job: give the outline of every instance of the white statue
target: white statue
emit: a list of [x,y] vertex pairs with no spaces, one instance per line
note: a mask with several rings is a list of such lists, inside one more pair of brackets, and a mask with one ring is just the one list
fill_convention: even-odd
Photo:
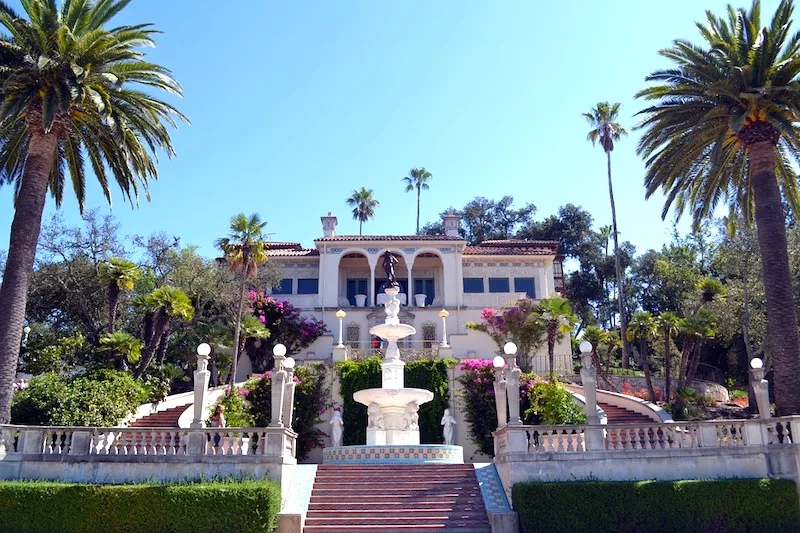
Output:
[[456,421],[454,417],[450,414],[449,408],[446,408],[443,416],[441,420],[441,425],[445,428],[443,429],[445,444],[448,445],[453,445],[454,427],[456,425]]
[[342,441],[344,421],[343,420],[340,406],[335,406],[330,422],[331,428],[331,445],[335,447],[342,446]]
[[420,426],[418,425],[419,417],[418,413],[419,407],[417,403],[412,401],[407,406],[405,416],[405,430],[418,431]]
[[384,423],[383,416],[377,403],[373,402],[368,406],[368,428],[371,429],[384,430]]

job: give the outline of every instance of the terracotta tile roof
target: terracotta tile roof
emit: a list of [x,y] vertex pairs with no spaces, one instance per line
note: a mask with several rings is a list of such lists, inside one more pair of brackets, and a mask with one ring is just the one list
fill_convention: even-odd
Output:
[[303,249],[299,243],[285,242],[269,242],[264,244],[270,257],[287,257],[296,256],[300,257],[305,256],[318,256],[319,252],[315,249]]
[[485,241],[477,246],[469,246],[464,249],[463,255],[555,255],[559,246],[559,241],[532,241],[508,239],[509,240],[491,240]]
[[314,242],[358,241],[463,241],[464,239],[460,237],[453,237],[442,235],[336,235],[338,236],[318,238]]

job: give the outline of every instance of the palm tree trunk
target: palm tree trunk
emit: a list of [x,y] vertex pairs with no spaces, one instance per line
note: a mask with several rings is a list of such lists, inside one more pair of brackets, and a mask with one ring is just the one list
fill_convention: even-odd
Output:
[[15,212],[11,228],[7,260],[0,292],[0,377],[0,424],[9,423],[13,380],[16,374],[28,293],[49,180],[59,137],[52,134],[32,134],[29,141],[28,156],[15,205]]
[[141,377],[151,362],[169,326],[169,316],[163,307],[158,310],[154,320],[153,333],[142,354],[141,362],[133,374],[133,377],[137,379]]
[[774,172],[776,160],[776,148],[771,142],[760,142],[749,146],[749,155],[751,179],[755,200],[755,216],[758,240],[762,261],[762,268],[767,307],[767,339],[768,353],[773,363],[774,374],[773,383],[777,416],[800,413],[800,390],[795,381],[800,373],[800,340],[796,310],[794,305],[792,279],[790,273],[784,213],[781,198],[781,192]]
[[671,336],[668,328],[664,328],[664,338],[665,344],[664,351],[665,373],[665,384],[663,400],[666,402],[670,402],[671,384]]
[[359,219],[359,235],[362,235],[363,220]]
[[649,361],[649,356],[647,344],[647,339],[642,339],[640,343],[640,350],[641,362],[650,399],[654,404],[657,400],[650,370]]
[[119,287],[116,282],[113,281],[109,284],[107,297],[108,301],[109,310],[108,333],[113,333],[115,329],[115,321],[117,312],[119,297]]
[[678,388],[680,389],[685,387],[686,383],[686,377],[690,355],[693,349],[694,340],[687,337],[684,342],[681,354],[680,366],[679,367]]
[[240,298],[237,315],[237,318],[234,336],[234,350],[231,373],[230,376],[230,382],[232,386],[235,384],[235,379],[238,363],[237,365],[240,351],[239,342],[241,331],[241,321],[242,317],[246,285],[245,280],[243,277],[240,289]]
[[549,377],[552,382],[554,375],[554,356],[555,336],[555,332],[551,333],[548,333],[548,337],[547,341],[548,345],[548,351],[549,373]]
[[694,382],[699,365],[700,361],[701,351],[705,340],[701,338],[696,341],[694,348],[694,355],[692,359],[690,367],[687,373],[687,377],[686,381],[690,384]]
[[617,281],[618,310],[619,312],[620,333],[622,341],[622,362],[623,368],[629,368],[629,346],[626,333],[627,327],[627,320],[625,314],[625,294],[624,289],[623,274],[620,261],[616,212],[613,190],[610,151],[606,151],[607,159],[607,167],[609,194],[612,214],[613,233],[615,257],[615,269]]
[[417,190],[417,207],[416,228],[416,234],[419,235],[420,231],[420,226],[419,222],[420,218],[420,203],[421,189],[418,183]]

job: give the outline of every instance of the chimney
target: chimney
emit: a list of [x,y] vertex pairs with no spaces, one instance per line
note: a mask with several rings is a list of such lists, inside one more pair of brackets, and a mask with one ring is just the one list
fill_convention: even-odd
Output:
[[322,216],[321,218],[323,230],[323,237],[334,237],[336,230],[338,221],[337,217],[330,212],[328,212],[327,216]]
[[445,236],[459,238],[460,220],[460,216],[452,211],[442,217],[443,221],[444,232]]

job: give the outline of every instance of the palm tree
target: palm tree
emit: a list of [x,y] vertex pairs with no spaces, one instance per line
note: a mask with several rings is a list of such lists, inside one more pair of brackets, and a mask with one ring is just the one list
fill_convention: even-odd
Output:
[[111,258],[99,265],[98,273],[101,280],[108,288],[107,297],[109,310],[108,333],[113,333],[115,330],[115,323],[118,305],[121,291],[132,291],[135,283],[140,279],[142,274],[140,269],[133,263],[124,259],[118,258]]
[[651,376],[649,356],[649,342],[657,336],[657,324],[650,312],[643,311],[633,312],[627,333],[629,340],[639,342],[639,350],[640,358],[651,402],[656,402],[657,400]]
[[261,321],[252,314],[248,314],[242,317],[240,328],[239,353],[244,352],[246,343],[248,339],[261,340],[266,339],[270,337],[271,333]]
[[140,363],[133,375],[137,378],[141,377],[149,365],[157,349],[162,342],[173,320],[190,321],[194,315],[194,308],[188,296],[181,290],[172,286],[161,286],[145,298],[145,305],[154,312],[153,326],[149,336],[145,341],[145,346]]
[[621,264],[618,239],[618,231],[611,168],[611,153],[614,148],[614,143],[628,132],[616,121],[620,107],[619,102],[611,105],[607,102],[599,102],[596,107],[583,115],[587,120],[591,128],[586,138],[594,145],[599,142],[607,157],[607,175],[612,217],[612,229],[614,245],[616,281],[617,288],[618,310],[620,317],[620,334],[622,341],[622,358],[623,368],[627,368],[629,364],[629,349],[626,331],[627,325],[624,284],[624,274]]
[[800,413],[800,389],[796,385],[796,376],[800,374],[800,341],[788,258],[783,197],[795,213],[800,212],[800,192],[791,163],[800,153],[800,130],[796,125],[800,112],[800,38],[791,32],[793,0],[782,0],[768,26],[761,28],[760,2],[754,1],[750,10],[728,7],[727,20],[708,12],[706,24],[698,24],[704,47],[680,39],[659,53],[676,64],[671,68],[654,72],[646,79],[657,83],[639,92],[636,96],[657,102],[640,112],[646,116],[638,127],[645,130],[637,150],[646,163],[645,183],[648,197],[661,188],[666,197],[662,217],[674,203],[676,219],[688,208],[696,226],[712,215],[720,200],[727,200],[731,214],[741,212],[748,224],[755,220],[762,262],[768,316],[767,337],[774,373],[774,389],[777,411],[781,415]]
[[264,241],[263,229],[268,222],[262,222],[259,215],[255,213],[248,218],[243,212],[231,218],[229,236],[217,240],[216,245],[224,254],[227,263],[234,274],[240,277],[240,291],[234,338],[234,350],[231,375],[231,384],[235,383],[235,379],[240,351],[240,335],[245,295],[248,281],[256,276],[258,271],[258,266],[266,261],[268,257]]
[[362,235],[362,229],[363,223],[370,219],[374,218],[375,214],[374,209],[380,206],[380,202],[373,197],[373,190],[362,187],[361,190],[353,190],[352,194],[346,201],[349,206],[353,207],[352,215],[354,219],[359,221],[359,235]]
[[29,286],[45,200],[48,189],[59,206],[63,200],[65,184],[70,181],[82,210],[85,200],[87,159],[107,199],[111,199],[110,182],[116,182],[132,205],[138,201],[140,190],[147,194],[148,180],[157,178],[155,151],[162,148],[170,157],[175,154],[165,123],[175,126],[175,120],[186,120],[174,107],[158,98],[157,91],[180,95],[181,89],[167,68],[148,62],[140,47],[154,46],[153,36],[158,32],[149,25],[120,25],[106,30],[107,23],[127,5],[129,0],[63,1],[58,4],[51,0],[27,0],[21,3],[28,19],[23,18],[0,1],[0,25],[6,33],[0,36],[0,84],[3,88],[0,112],[0,183],[15,186],[15,213],[11,228],[8,257],[0,293],[0,407],[0,424],[10,421],[11,383],[16,371]]
[[122,331],[118,331],[104,334],[99,341],[100,346],[98,351],[110,353],[116,367],[120,370],[127,370],[129,363],[134,364],[140,361],[142,348],[141,342],[135,337],[129,333]]
[[669,402],[671,397],[671,374],[672,338],[676,336],[681,330],[683,320],[673,312],[663,312],[657,319],[658,325],[662,332],[664,344],[664,358],[665,374],[664,401]]
[[590,343],[592,347],[592,360],[595,367],[598,378],[602,380],[607,390],[616,390],[615,386],[611,383],[606,375],[606,371],[601,363],[598,348],[609,340],[609,333],[605,330],[595,325],[585,327],[582,338]]
[[420,202],[421,190],[427,190],[431,187],[426,183],[432,179],[432,174],[423,167],[418,167],[410,169],[408,176],[402,178],[403,183],[406,185],[405,192],[410,192],[416,189],[417,193],[417,206],[416,229],[416,234],[419,234],[420,230]]
[[549,370],[550,379],[554,380],[554,352],[555,344],[564,339],[565,335],[569,335],[573,326],[578,320],[573,313],[568,300],[559,297],[546,298],[540,301],[541,319],[545,327],[547,338]]

